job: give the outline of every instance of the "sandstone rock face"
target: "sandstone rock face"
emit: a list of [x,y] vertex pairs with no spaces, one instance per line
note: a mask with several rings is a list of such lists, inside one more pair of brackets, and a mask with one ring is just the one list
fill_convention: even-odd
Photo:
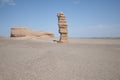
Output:
[[54,36],[54,34],[50,32],[38,31],[29,30],[29,29],[21,27],[14,27],[16,28],[11,28],[11,37],[28,37],[26,36],[33,37],[48,37],[53,38]]
[[68,32],[67,25],[66,18],[62,12],[60,12],[57,14],[58,20],[58,24],[59,28],[60,38],[58,42],[68,42]]

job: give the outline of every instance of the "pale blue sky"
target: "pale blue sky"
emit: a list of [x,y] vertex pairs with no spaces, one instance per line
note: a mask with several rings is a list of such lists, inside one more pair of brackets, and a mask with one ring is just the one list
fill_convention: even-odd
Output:
[[61,11],[64,12],[65,15],[67,20],[68,25],[69,35],[71,37],[120,37],[120,0],[0,0],[0,35],[5,36],[9,36],[10,34],[10,29],[11,27],[20,26],[26,27],[30,29],[37,30],[53,32],[57,38],[59,35],[58,31],[57,18],[57,13]]

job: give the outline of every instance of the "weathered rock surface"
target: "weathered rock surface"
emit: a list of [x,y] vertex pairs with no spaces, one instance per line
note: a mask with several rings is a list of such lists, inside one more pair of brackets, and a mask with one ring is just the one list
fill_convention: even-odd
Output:
[[11,28],[11,37],[28,37],[26,36],[33,37],[41,37],[39,38],[43,37],[41,38],[46,37],[54,38],[54,34],[50,32],[38,31],[31,30],[23,27],[13,27],[15,28]]
[[58,42],[68,42],[68,32],[67,25],[66,18],[62,12],[61,12],[57,14],[58,20],[58,24],[59,28],[60,38]]

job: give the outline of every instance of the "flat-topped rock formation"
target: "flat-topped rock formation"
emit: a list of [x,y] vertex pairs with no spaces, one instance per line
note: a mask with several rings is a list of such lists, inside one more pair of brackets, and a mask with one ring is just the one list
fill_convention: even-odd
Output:
[[66,18],[63,13],[64,12],[61,12],[57,14],[58,20],[58,24],[59,28],[60,38],[58,42],[64,42],[62,43],[67,42],[68,42],[68,32],[67,25]]
[[22,27],[13,27],[15,28],[11,28],[11,35],[9,36],[14,37],[29,37],[27,36],[31,37],[35,37],[46,38],[54,38],[54,34],[51,32],[37,31],[32,30]]

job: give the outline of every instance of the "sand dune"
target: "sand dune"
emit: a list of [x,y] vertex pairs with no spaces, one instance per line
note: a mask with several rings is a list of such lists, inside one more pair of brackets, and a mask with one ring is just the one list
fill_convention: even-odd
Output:
[[0,38],[0,80],[120,80],[120,39],[71,39],[70,38],[69,43],[62,44],[62,43],[59,44],[51,40],[47,41],[48,40],[30,39],[20,40],[12,39]]

